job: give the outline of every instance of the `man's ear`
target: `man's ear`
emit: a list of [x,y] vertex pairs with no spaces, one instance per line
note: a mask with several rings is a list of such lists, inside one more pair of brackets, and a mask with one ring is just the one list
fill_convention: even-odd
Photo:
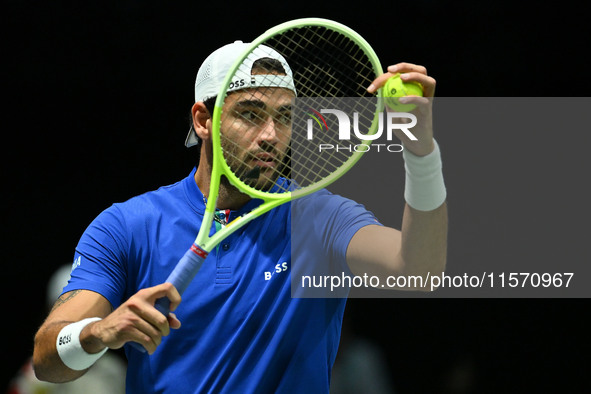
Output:
[[211,133],[211,116],[204,103],[202,102],[196,102],[192,108],[192,112],[193,126],[197,136],[203,140],[209,140]]

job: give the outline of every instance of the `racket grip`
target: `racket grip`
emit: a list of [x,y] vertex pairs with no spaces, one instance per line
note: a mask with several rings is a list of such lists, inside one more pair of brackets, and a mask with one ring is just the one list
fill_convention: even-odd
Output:
[[178,262],[174,269],[166,280],[168,282],[174,285],[181,296],[200,269],[208,254],[208,253],[196,244],[194,243],[191,247]]
[[[194,277],[200,269],[208,253],[195,244],[192,245],[192,246],[179,261],[174,269],[165,282],[173,284],[179,293],[181,295],[182,295]],[[155,303],[155,308],[166,316],[170,313],[170,300],[166,297],[158,299]]]
[[[191,247],[178,262],[174,269],[165,282],[168,282],[174,285],[178,292],[182,295],[194,277],[198,272],[207,256],[209,254],[200,247],[194,243]],[[170,301],[166,296],[157,300],[154,305],[157,310],[166,316],[168,316],[170,309]],[[130,345],[141,352],[146,352],[145,348],[137,342],[129,342]]]
[[[164,315],[166,316],[169,314],[170,310],[170,300],[166,297],[164,297],[157,300],[156,299],[155,305],[154,305],[156,309]],[[143,346],[136,342],[129,342],[130,345],[137,350],[143,353],[146,353],[146,349]]]

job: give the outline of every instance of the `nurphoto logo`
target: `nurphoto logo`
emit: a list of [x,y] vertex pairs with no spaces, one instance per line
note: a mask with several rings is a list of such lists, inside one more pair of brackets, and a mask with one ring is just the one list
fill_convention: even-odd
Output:
[[[417,139],[410,131],[417,123],[417,119],[414,114],[403,112],[394,112],[384,111],[373,114],[377,119],[377,127],[374,133],[369,129],[364,130],[359,121],[360,117],[359,112],[352,112],[352,119],[344,110],[323,108],[319,111],[309,108],[306,130],[306,138],[310,141],[314,141],[316,133],[334,133],[338,130],[338,143],[329,143],[323,142],[318,144],[319,151],[336,150],[334,151],[366,152],[372,149],[379,151],[384,150],[390,152],[401,152],[404,148],[398,143],[373,143],[385,134],[387,142],[394,140],[393,131],[398,130],[402,131],[410,140],[416,141]],[[360,142],[353,144],[352,134]]]

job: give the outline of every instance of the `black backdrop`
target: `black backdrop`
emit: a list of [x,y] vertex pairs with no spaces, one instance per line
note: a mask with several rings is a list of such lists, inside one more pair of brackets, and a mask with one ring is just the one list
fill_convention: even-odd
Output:
[[[175,181],[186,175],[193,165],[194,152],[183,147],[193,95],[194,74],[205,56],[220,45],[239,39],[249,41],[269,27],[293,18],[315,16],[333,19],[354,28],[372,44],[384,65],[407,61],[425,65],[438,82],[438,97],[587,96],[589,85],[587,59],[589,30],[583,10],[566,1],[546,5],[535,2],[426,0],[382,2],[376,4],[260,1],[233,5],[212,2],[134,1],[70,2],[4,1],[3,6],[3,192],[5,199],[2,230],[5,314],[3,321],[3,354],[8,355],[0,382],[8,381],[31,352],[33,336],[44,315],[45,283],[56,267],[71,260],[77,239],[92,219],[110,204]],[[383,345],[394,382],[400,393],[442,392],[446,374],[457,360],[470,359],[475,369],[474,392],[498,392],[515,393],[553,390],[573,393],[589,385],[586,378],[591,369],[585,350],[590,347],[583,318],[589,315],[588,299],[546,299],[460,299],[350,300],[350,312],[355,332]],[[590,126],[581,124],[581,135],[571,133],[564,154],[580,154],[579,170],[588,168],[583,141]],[[486,209],[480,218],[482,239],[493,239],[496,234],[486,231],[486,222],[498,220],[494,209]],[[452,209],[450,223],[462,221]],[[459,230],[452,238],[456,242],[466,235]],[[453,138],[447,137],[446,146],[454,146]],[[446,158],[455,161],[451,147]],[[589,264],[588,252],[581,261]]]

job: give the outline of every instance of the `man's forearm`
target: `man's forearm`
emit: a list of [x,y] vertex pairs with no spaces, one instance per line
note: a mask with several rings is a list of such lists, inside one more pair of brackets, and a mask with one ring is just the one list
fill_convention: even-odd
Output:
[[56,348],[56,343],[57,337],[62,328],[72,322],[53,322],[49,324],[45,324],[40,328],[35,337],[35,343],[33,357],[33,366],[36,377],[40,380],[55,383],[61,383],[75,380],[84,374],[86,370],[80,371],[72,370],[65,365],[60,358]]
[[406,203],[402,225],[402,234],[401,255],[404,262],[404,274],[426,276],[428,272],[432,275],[440,274],[445,268],[447,253],[447,204],[444,202],[441,206],[431,211],[420,211],[412,208]]

